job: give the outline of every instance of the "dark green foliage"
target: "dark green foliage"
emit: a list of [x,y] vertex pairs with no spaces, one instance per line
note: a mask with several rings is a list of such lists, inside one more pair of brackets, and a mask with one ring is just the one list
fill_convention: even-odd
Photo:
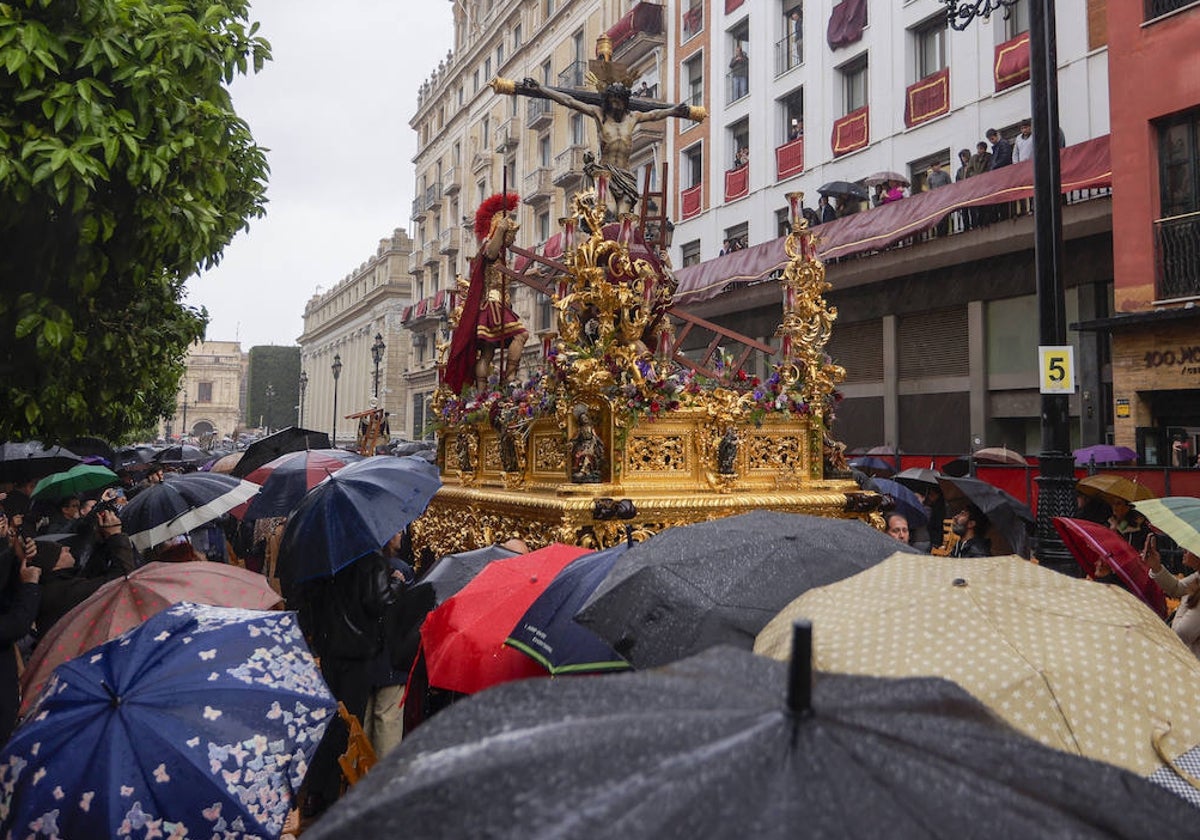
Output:
[[[247,378],[247,411],[246,426],[253,427],[262,426],[278,429],[296,425],[297,415],[296,407],[299,403],[300,348],[296,346],[257,346],[250,349]],[[267,392],[268,384],[273,390],[274,396],[268,399]]]
[[86,432],[121,441],[172,412],[188,346],[203,336],[208,313],[181,304],[185,279],[216,263],[236,232],[264,213],[267,161],[246,124],[235,114],[225,84],[269,60],[269,46],[247,21],[249,4],[241,0],[207,3],[154,0],[19,0],[0,4],[0,439],[56,439]]

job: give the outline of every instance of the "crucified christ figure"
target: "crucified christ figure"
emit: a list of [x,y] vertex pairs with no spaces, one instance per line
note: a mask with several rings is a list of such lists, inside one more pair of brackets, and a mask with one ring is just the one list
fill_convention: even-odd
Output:
[[527,78],[518,84],[506,79],[496,79],[491,83],[497,93],[544,98],[591,117],[598,126],[600,153],[600,162],[585,162],[585,173],[594,180],[598,173],[608,177],[608,208],[618,219],[622,213],[631,213],[639,198],[638,187],[635,176],[628,167],[634,132],[639,124],[675,117],[701,121],[707,116],[705,110],[685,103],[659,108],[646,109],[630,108],[631,91],[625,84],[618,82],[607,83],[596,104],[558,88],[542,85],[535,80]]

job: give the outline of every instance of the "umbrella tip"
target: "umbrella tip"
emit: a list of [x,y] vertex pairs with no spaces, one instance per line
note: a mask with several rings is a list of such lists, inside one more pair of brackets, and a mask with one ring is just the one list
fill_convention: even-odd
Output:
[[795,717],[812,714],[811,696],[812,692],[812,623],[808,621],[796,621],[793,626],[793,642],[790,666],[787,702],[789,710]]
[[102,680],[101,685],[109,696],[112,707],[116,708],[120,706],[122,701],[120,697],[115,692],[112,687],[107,684],[107,682]]

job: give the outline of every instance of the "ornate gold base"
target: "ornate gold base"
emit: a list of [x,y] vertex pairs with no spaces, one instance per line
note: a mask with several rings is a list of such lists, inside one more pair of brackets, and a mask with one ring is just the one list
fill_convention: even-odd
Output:
[[[853,480],[829,480],[813,483],[801,491],[784,490],[717,493],[622,493],[621,485],[566,485],[556,490],[527,490],[517,492],[500,489],[445,485],[430,504],[425,514],[412,525],[413,544],[418,553],[426,548],[434,558],[519,537],[535,549],[557,541],[600,549],[614,544],[631,534],[638,541],[669,527],[710,520],[761,509],[801,513],[828,517],[859,518],[877,525],[873,505],[862,505],[862,495]],[[630,520],[596,519],[596,499],[629,499],[637,512]]]

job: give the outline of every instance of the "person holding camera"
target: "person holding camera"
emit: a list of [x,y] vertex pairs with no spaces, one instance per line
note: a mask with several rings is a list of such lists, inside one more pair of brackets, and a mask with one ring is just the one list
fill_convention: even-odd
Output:
[[1200,557],[1188,550],[1183,550],[1182,563],[1191,573],[1180,579],[1163,566],[1157,546],[1155,537],[1152,533],[1146,538],[1140,559],[1152,578],[1160,587],[1167,597],[1181,599],[1171,622],[1171,627],[1193,654],[1200,658],[1200,588]]

